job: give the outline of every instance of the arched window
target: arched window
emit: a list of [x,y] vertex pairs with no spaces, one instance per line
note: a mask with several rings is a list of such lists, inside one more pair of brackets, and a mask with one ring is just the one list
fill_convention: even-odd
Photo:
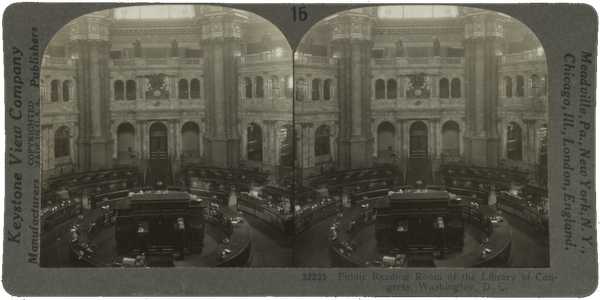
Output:
[[518,75],[517,77],[516,75],[516,97],[524,97],[525,92],[525,88],[524,79],[522,76]]
[[503,80],[504,98],[510,98],[513,96],[512,93],[512,78],[508,76],[504,76]]
[[450,91],[449,90],[449,83],[448,79],[444,78],[442,78],[439,83],[439,97],[442,98],[449,98]]
[[280,84],[278,76],[273,75],[270,79],[271,95],[272,98],[280,98]]
[[306,82],[303,78],[299,78],[301,79],[296,80],[295,91],[295,100],[298,101],[303,101],[305,100],[306,90]]
[[293,80],[292,76],[288,75],[285,75],[284,78],[285,94],[285,98],[293,98]]
[[375,99],[385,99],[385,84],[384,80],[380,79],[377,79],[375,83]]
[[190,82],[190,98],[193,99],[200,99],[200,83],[199,79],[192,79]]
[[332,100],[333,90],[333,82],[331,79],[327,79],[324,81],[323,92],[323,99],[326,100]]
[[70,93],[71,81],[67,80],[63,82],[62,91],[62,98],[63,102],[70,102]]
[[539,164],[543,166],[547,166],[548,162],[548,155],[547,151],[548,139],[547,128],[547,124],[543,124],[540,128],[538,133],[540,145],[539,143]]
[[252,81],[249,77],[245,77],[243,80],[244,90],[243,98],[248,99],[252,98]]
[[264,98],[264,91],[263,78],[259,76],[257,76],[256,78],[255,76],[256,86],[256,94],[255,92],[256,98]]
[[387,99],[396,99],[397,97],[397,84],[396,80],[392,79],[389,79],[387,83]]
[[181,132],[181,145],[182,155],[189,157],[198,157],[200,154],[200,130],[198,124],[194,122],[190,121],[185,123],[182,127]]
[[123,123],[118,126],[117,131],[117,155],[118,159],[135,158],[135,130],[134,126],[129,123]]
[[123,82],[120,80],[118,80],[114,82],[114,99],[117,100],[123,100],[125,99],[124,92],[125,94],[125,90]]
[[312,82],[312,100],[320,100],[320,80],[318,79],[313,79]]
[[541,96],[541,87],[540,78],[538,75],[534,74],[530,76],[530,83],[531,93],[530,97],[536,98]]
[[507,158],[515,160],[522,160],[522,132],[521,128],[518,123],[514,122],[510,122],[507,127]]
[[51,83],[51,102],[58,102],[59,100],[59,81],[57,80],[53,80]]
[[453,78],[451,82],[451,98],[460,98],[461,96],[461,83],[460,79],[456,78]]
[[136,82],[133,80],[128,80],[126,83],[126,100],[136,100]]
[[259,125],[255,123],[250,123],[247,128],[247,159],[249,160],[262,162],[263,160],[262,132],[262,131]]
[[179,99],[189,99],[188,85],[188,81],[185,79],[180,79],[178,83],[178,87]]
[[58,158],[70,156],[70,131],[68,127],[62,126],[55,132],[54,141],[54,154],[55,158]]
[[317,129],[315,133],[315,156],[330,155],[330,131],[329,127],[325,125],[320,125]]

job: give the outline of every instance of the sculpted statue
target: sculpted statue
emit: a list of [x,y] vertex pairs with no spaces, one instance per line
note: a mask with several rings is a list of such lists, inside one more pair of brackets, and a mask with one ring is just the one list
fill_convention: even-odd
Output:
[[172,57],[178,57],[178,41],[177,43],[176,39],[173,39],[173,41],[171,45],[172,49]]
[[134,46],[134,50],[135,58],[142,58],[142,49],[140,41],[137,38],[134,43],[131,44]]
[[440,50],[440,43],[437,37],[434,42],[434,56],[439,56]]

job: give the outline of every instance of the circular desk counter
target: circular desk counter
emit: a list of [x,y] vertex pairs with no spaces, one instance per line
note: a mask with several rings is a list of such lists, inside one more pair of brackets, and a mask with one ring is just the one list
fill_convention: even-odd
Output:
[[[334,241],[330,233],[329,254],[332,265],[338,267],[391,267],[383,262],[384,255],[377,252],[375,236],[375,212],[373,207],[377,201],[373,200],[351,209],[332,222],[339,222],[341,229],[336,231],[337,237]],[[465,249],[471,249],[460,253],[448,255],[442,260],[434,259],[431,267],[448,268],[489,267],[506,267],[510,261],[511,255],[511,241],[512,231],[506,219],[496,223],[488,223],[486,227],[475,224],[465,217],[465,212],[476,212],[479,216],[484,215],[488,222],[492,218],[500,215],[490,207],[479,205],[472,205],[472,199],[464,196],[458,205],[462,206],[464,222],[469,222],[472,229],[479,236],[487,237],[489,241],[483,244],[480,240],[473,240],[469,246],[465,245]],[[359,233],[365,240],[355,240]],[[352,221],[354,221],[353,231],[348,230]],[[490,249],[489,253],[481,254],[485,249]],[[361,246],[369,246],[369,249],[361,249]],[[394,265],[399,268],[403,265]],[[409,261],[411,256],[407,255]]]
[[[185,253],[185,260],[173,260],[172,264],[159,266],[180,267],[239,267],[248,265],[251,258],[251,248],[252,230],[247,222],[231,222],[231,218],[240,217],[235,212],[226,207],[220,206],[215,213],[228,223],[222,225],[212,224],[211,220],[205,220],[205,245],[202,253]],[[72,222],[71,231],[75,230],[78,239],[70,241],[70,252],[71,258],[77,266],[94,267],[123,267],[122,263],[125,256],[120,256],[117,252],[115,239],[114,221],[115,223],[114,210],[119,201],[105,202],[105,208],[96,208]],[[146,257],[148,263],[152,262],[152,256]],[[207,239],[212,238],[213,242],[207,243]],[[224,253],[225,249],[229,250],[229,253]]]

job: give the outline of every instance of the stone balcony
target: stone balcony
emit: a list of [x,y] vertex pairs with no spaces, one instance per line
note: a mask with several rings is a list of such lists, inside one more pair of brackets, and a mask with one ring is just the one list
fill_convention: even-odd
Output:
[[171,100],[125,100],[111,101],[111,111],[115,111],[134,110],[138,111],[141,110],[185,110],[189,109],[200,110],[205,110],[205,99],[173,99]]
[[172,58],[150,59],[143,59],[137,58],[135,59],[114,59],[110,60],[109,66],[112,68],[120,68],[147,67],[173,67],[196,68],[203,68],[204,62],[202,58]]
[[302,65],[309,66],[327,66],[336,67],[337,69],[338,63],[338,59],[336,58],[330,57],[326,57],[307,55],[300,55],[296,54],[295,56],[294,54],[294,61],[295,65],[302,66]]
[[449,66],[455,66],[464,67],[465,63],[465,58],[457,57],[426,57],[422,58],[393,58],[375,59],[371,59],[371,68],[394,68],[400,66],[432,66],[436,67]]
[[42,58],[42,67],[55,67],[66,68],[75,69],[77,60],[75,59],[64,58],[50,57],[47,56]]
[[293,57],[291,51],[285,51],[283,52],[265,52],[257,54],[246,55],[239,57],[239,62],[241,65],[252,64],[259,64],[264,63],[268,61],[287,61],[291,62]]
[[503,55],[499,58],[499,63],[504,64],[516,63],[520,63],[530,61],[546,61],[546,57],[544,52],[524,52],[522,53],[517,53],[513,54]]

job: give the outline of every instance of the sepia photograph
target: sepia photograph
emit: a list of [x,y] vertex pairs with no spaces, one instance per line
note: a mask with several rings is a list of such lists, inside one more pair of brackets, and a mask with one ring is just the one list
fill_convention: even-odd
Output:
[[307,31],[295,54],[294,76],[295,80],[294,123],[298,131],[296,178],[303,180],[306,190],[295,198],[295,266],[311,267],[458,268],[481,267],[549,267],[547,148],[547,67],[543,48],[533,33],[522,23],[504,14],[482,9],[437,5],[409,5],[405,6],[375,6],[344,11],[326,18]]
[[124,7],[95,12],[75,19],[56,34],[44,53],[41,74],[42,182],[40,267],[283,267],[292,265],[293,207],[292,53],[289,44],[277,27],[259,16],[242,10],[204,5],[153,5]]
[[4,291],[14,297],[300,296],[439,297],[586,297],[598,287],[597,222],[595,198],[595,111],[598,26],[597,11],[585,4],[503,4],[245,3],[39,3],[10,4],[3,15],[5,98],[5,199],[2,279]]

